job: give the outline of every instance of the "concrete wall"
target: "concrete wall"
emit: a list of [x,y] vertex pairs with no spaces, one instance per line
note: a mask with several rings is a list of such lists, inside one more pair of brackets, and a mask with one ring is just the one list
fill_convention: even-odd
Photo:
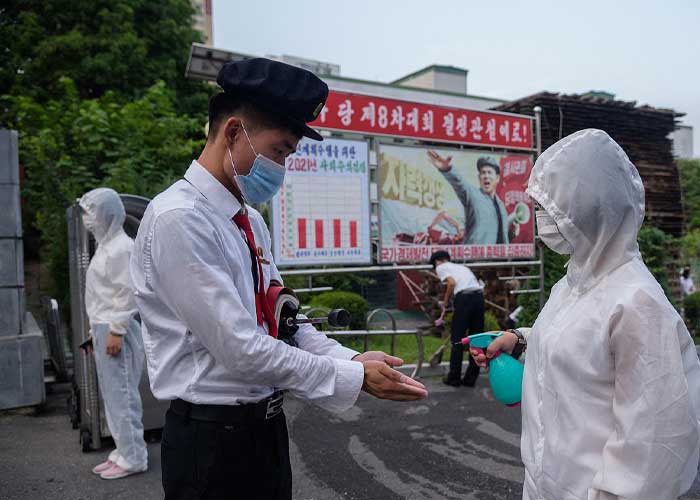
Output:
[[400,85],[408,87],[413,87],[429,89],[435,89],[435,73],[431,71],[429,72],[425,72],[420,74],[415,77],[411,78],[401,81]]
[[467,94],[467,78],[466,74],[458,74],[436,71],[434,77],[435,81],[434,85],[434,89],[448,92],[461,93]]
[[467,95],[463,96],[439,93],[434,91],[377,84],[370,82],[348,80],[340,78],[336,79],[329,76],[321,76],[332,90],[351,92],[410,101],[475,110],[487,110],[507,102],[501,99],[480,97]]
[[17,132],[8,130],[0,130],[0,208],[0,274],[0,336],[12,336],[21,334],[23,312],[25,308],[23,256],[21,213],[19,190],[19,172],[17,142]]
[[0,347],[0,409],[4,409],[41,404],[45,400],[43,335],[31,314],[25,314],[25,302],[21,213],[19,186],[18,138],[16,131],[0,130]]
[[693,133],[693,127],[685,125],[679,125],[677,129],[669,135],[673,143],[673,153],[676,158],[691,158],[694,156]]
[[31,318],[27,323],[27,333],[22,335],[0,337],[0,410],[19,407],[39,405],[45,401],[44,372],[44,360],[42,347],[43,335]]

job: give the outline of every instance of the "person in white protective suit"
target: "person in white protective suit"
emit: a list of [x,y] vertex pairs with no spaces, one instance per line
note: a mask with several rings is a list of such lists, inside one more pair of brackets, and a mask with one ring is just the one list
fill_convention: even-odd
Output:
[[532,328],[506,333],[491,344],[485,356],[472,351],[481,367],[498,349],[510,353],[517,343],[527,342],[527,351],[523,381],[521,454],[526,469],[523,500],[674,500],[691,487],[699,466],[700,365],[694,344],[682,320],[644,264],[636,240],[644,215],[644,188],[637,171],[619,145],[601,130],[589,129],[572,134],[550,147],[537,160],[529,180],[528,193],[542,208],[536,213],[539,237],[555,252],[571,255],[566,276],[557,283]]
[[90,326],[99,386],[103,399],[108,426],[116,445],[106,461],[95,467],[92,471],[105,479],[116,479],[147,470],[147,448],[143,437],[142,404],[138,387],[144,364],[144,347],[139,324],[135,318],[137,312],[129,272],[129,261],[134,242],[124,231],[125,209],[117,193],[113,189],[100,188],[87,192],[78,202],[82,209],[84,226],[95,236],[97,247],[86,273],[85,303]]

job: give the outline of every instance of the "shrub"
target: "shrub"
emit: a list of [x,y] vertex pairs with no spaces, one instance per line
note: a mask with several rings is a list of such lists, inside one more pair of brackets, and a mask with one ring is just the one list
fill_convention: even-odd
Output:
[[[493,331],[497,331],[502,330],[495,316],[490,310],[485,313],[484,324],[484,332]],[[479,332],[473,332],[476,333],[481,333]]]
[[125,104],[109,91],[98,99],[80,99],[75,82],[63,77],[60,82],[62,93],[53,100],[41,103],[23,96],[6,96],[1,99],[0,109],[4,106],[14,109],[15,121],[9,125],[20,131],[19,160],[26,170],[26,179],[23,186],[23,200],[26,204],[24,223],[26,228],[35,228],[40,232],[44,257],[47,261],[53,280],[52,294],[63,304],[68,304],[69,296],[66,208],[86,191],[101,186],[110,187],[119,192],[151,197],[181,176],[204,143],[201,131],[201,120],[175,113],[175,93],[160,82],[147,89],[139,99]]
[[[671,250],[677,243],[674,238],[649,223],[645,223],[640,230],[638,236],[639,247],[645,263],[652,274],[663,288],[669,300],[673,303],[673,298],[669,292],[668,279],[667,273],[672,254]],[[569,255],[559,255],[545,247],[544,253],[545,295],[545,301],[548,300],[551,289],[566,273],[565,264],[569,259]],[[518,304],[524,307],[519,319],[518,326],[528,327],[533,325],[539,313],[539,294],[523,294],[518,297]],[[526,283],[525,288],[537,288],[540,284],[534,280]]]
[[700,323],[700,292],[696,292],[684,298],[684,308],[685,316],[689,324],[692,334],[698,334]]
[[[498,331],[502,330],[494,314],[490,311],[486,311],[484,317],[484,328],[483,332],[468,332],[469,335],[471,335],[491,331]],[[451,331],[451,326],[453,315],[452,311],[445,316],[444,330],[448,335]]]
[[320,294],[313,298],[311,303],[311,307],[318,307],[330,310],[343,308],[348,311],[352,317],[350,325],[350,328],[354,330],[366,328],[366,317],[369,310],[369,304],[361,295],[351,292],[333,291]]

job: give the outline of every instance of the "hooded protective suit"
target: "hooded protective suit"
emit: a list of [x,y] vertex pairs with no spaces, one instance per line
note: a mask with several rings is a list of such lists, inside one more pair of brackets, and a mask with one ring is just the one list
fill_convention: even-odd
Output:
[[[113,189],[99,188],[87,193],[81,198],[79,204],[83,210],[83,222],[96,239],[97,248],[86,273],[85,303],[94,343],[94,353],[99,385],[103,398],[108,426],[117,447],[110,455],[110,459],[125,470],[144,470],[147,466],[147,450],[143,437],[142,404],[138,387],[144,364],[144,350],[139,323],[133,318],[137,312],[129,272],[129,261],[134,242],[122,230],[126,212],[118,195]],[[117,357],[106,354],[106,345],[110,332],[122,336],[122,351]]]
[[700,396],[700,363],[692,340],[685,325],[642,260],[636,238],[644,216],[644,188],[637,171],[621,148],[604,131],[587,129],[567,137],[550,147],[538,158],[529,180],[528,193],[547,211],[573,249],[566,276],[552,288],[551,295],[529,334],[523,384],[521,453],[526,470],[523,499],[528,500],[674,500],[691,486],[698,467]]

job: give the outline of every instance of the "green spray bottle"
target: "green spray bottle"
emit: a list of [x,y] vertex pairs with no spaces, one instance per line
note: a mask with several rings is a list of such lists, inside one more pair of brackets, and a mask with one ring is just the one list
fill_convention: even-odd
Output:
[[[522,383],[524,366],[513,357],[505,353],[499,351],[488,361],[489,369],[489,381],[495,398],[499,401],[511,407],[519,406],[521,401],[522,391]],[[468,348],[480,351],[485,353],[488,346],[497,338],[504,333],[501,332],[497,333],[483,333],[467,336],[460,343]]]

